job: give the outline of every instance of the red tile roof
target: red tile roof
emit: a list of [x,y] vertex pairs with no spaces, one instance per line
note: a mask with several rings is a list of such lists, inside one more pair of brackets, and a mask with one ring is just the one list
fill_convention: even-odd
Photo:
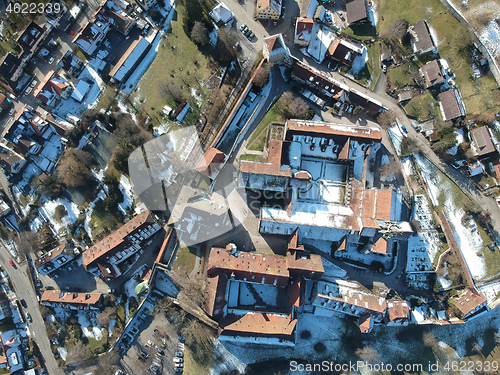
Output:
[[219,150],[214,147],[209,147],[204,156],[200,161],[196,167],[197,171],[207,176],[211,174],[213,168],[219,164],[223,163],[225,156],[223,152]]
[[127,236],[137,229],[148,222],[154,222],[149,215],[149,211],[144,211],[137,215],[120,228],[97,243],[87,250],[82,253],[82,265],[86,268],[95,261],[109,252],[115,249],[122,244],[123,244]]
[[409,307],[406,301],[400,301],[392,300],[387,302],[388,309],[388,313],[389,321],[391,321],[403,319],[408,319],[409,313]]
[[292,320],[290,316],[286,316],[267,313],[260,313],[255,312],[251,313],[248,313],[242,316],[236,315],[227,315],[221,323],[222,333],[236,332],[274,336],[278,335],[292,336],[296,326],[297,321],[296,319]]
[[363,314],[359,319],[359,325],[358,323],[361,333],[363,333],[368,332],[372,327],[371,319],[371,315],[369,314]]
[[377,194],[375,212],[375,219],[382,220],[390,220],[391,212],[391,206],[393,191],[391,190],[377,190]]
[[382,254],[387,254],[387,241],[385,238],[381,238],[381,237],[375,239],[373,246],[371,250],[372,252]]
[[66,303],[76,305],[94,305],[98,303],[102,295],[101,293],[78,293],[64,292],[53,290],[47,290],[43,292],[39,302],[60,303]]
[[291,176],[291,169],[289,168],[281,170],[281,158],[283,142],[282,140],[271,139],[269,142],[268,163],[245,161],[241,161],[240,167],[241,173],[248,173],[269,175],[282,176]]
[[462,313],[464,317],[470,313],[475,309],[487,301],[486,297],[478,292],[474,292],[468,288],[464,293],[461,294],[459,298],[456,299],[452,304]]
[[319,133],[331,135],[345,136],[359,140],[373,140],[380,141],[382,137],[380,129],[372,127],[352,125],[330,123],[318,121],[288,120],[286,125],[288,131],[315,133]]

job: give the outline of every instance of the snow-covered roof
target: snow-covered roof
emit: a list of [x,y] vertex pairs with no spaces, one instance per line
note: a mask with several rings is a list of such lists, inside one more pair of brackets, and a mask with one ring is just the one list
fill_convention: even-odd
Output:
[[86,94],[90,88],[90,84],[89,84],[83,80],[80,80],[72,94],[72,98],[73,98],[78,101],[81,102]]
[[210,13],[210,16],[214,19],[215,23],[222,22],[225,24],[229,23],[232,20],[233,16],[231,12],[227,6],[222,2],[221,2],[215,6]]

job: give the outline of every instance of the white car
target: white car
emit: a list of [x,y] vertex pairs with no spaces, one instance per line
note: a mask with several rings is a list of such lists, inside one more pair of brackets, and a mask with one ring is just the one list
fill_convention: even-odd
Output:
[[54,61],[54,57],[51,57],[48,61],[49,64],[52,64]]
[[30,94],[33,88],[32,87],[28,87],[25,91],[24,93],[26,96]]

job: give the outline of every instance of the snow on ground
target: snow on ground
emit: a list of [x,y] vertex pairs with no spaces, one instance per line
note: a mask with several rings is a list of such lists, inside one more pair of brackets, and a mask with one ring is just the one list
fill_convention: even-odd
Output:
[[215,28],[208,34],[209,38],[209,42],[214,48],[217,44],[218,36],[218,30],[219,29]]
[[122,175],[120,177],[119,188],[124,198],[123,202],[122,202],[118,204],[119,208],[120,211],[125,215],[128,209],[132,208],[132,205],[134,201],[134,198],[133,189],[130,181],[126,176]]
[[192,97],[195,101],[198,107],[201,107],[202,103],[203,103],[203,99],[201,95],[197,93],[195,88],[193,86],[191,89],[191,95]]
[[377,6],[376,5],[374,1],[369,2],[371,5],[367,7],[368,12],[368,16],[370,23],[374,26],[372,27],[376,27],[378,20]]
[[245,370],[246,364],[244,363],[234,355],[227,350],[224,345],[218,340],[214,338],[214,353],[216,358],[221,358],[223,361],[215,361],[214,367],[210,371],[210,375],[216,375],[224,373],[228,373],[235,369],[240,371],[242,374]]
[[30,221],[29,225],[30,229],[32,232],[36,232],[41,229],[41,228],[43,224],[43,219],[38,215],[34,220]]
[[[42,200],[43,204],[39,211],[46,219],[48,219],[56,232],[59,232],[60,229],[72,224],[76,221],[80,213],[78,206],[74,203],[65,198],[61,198],[49,199],[43,195],[41,201]],[[67,215],[61,218],[61,222],[57,221],[55,217],[55,211],[57,206],[63,205],[67,211]]]
[[438,199],[441,193],[446,197],[444,204],[446,215],[453,229],[456,240],[473,278],[480,279],[486,275],[486,267],[484,259],[478,254],[483,248],[483,241],[477,229],[477,226],[473,219],[467,220],[469,227],[465,227],[462,223],[462,219],[464,218],[465,212],[462,208],[456,206],[452,189],[451,182],[448,180],[443,181],[441,176],[433,165],[426,159],[419,155],[415,155],[415,159],[421,171],[428,188],[429,196],[436,207],[439,203]]
[[395,125],[387,129],[390,136],[392,142],[396,151],[398,156],[401,154],[401,144],[404,136],[402,132],[399,127],[399,126]]
[[437,47],[440,43],[440,41],[436,32],[430,24],[428,24],[429,28],[429,31],[433,41]]
[[67,349],[64,347],[58,347],[57,350],[61,358],[65,361],[67,356]]
[[[160,42],[162,38],[163,32],[159,31],[153,42],[150,51],[146,55],[142,61],[137,67],[126,82],[122,86],[122,90],[127,96],[131,93],[142,77],[154,60],[158,52]],[[172,14],[175,12],[171,12]],[[170,22],[167,23],[170,24]]]
[[412,167],[411,157],[404,157],[406,158],[402,158],[401,161],[403,172],[407,177],[411,176],[413,174]]
[[65,118],[69,115],[79,116],[81,114],[86,110],[97,106],[101,92],[105,89],[105,84],[97,72],[88,63],[78,78],[81,80],[86,79],[93,82],[88,92],[81,102],[79,102],[71,98],[64,100],[61,99],[60,103],[53,109],[54,113],[63,118]]
[[491,305],[497,298],[497,296],[500,292],[500,281],[498,281],[479,287],[478,289],[487,299],[489,304]]
[[[104,330],[95,322],[91,322],[86,315],[86,313],[82,311],[78,311],[78,320],[80,325],[82,329],[83,334],[88,338],[94,338],[97,340],[101,340],[103,337],[102,331]],[[89,328],[91,325],[92,329],[90,331]]]
[[491,21],[483,28],[479,34],[480,39],[494,57],[500,57],[500,18],[498,17]]
[[88,209],[86,210],[85,214],[85,218],[84,227],[91,240],[93,240],[92,234],[92,230],[90,227],[90,223],[92,216],[93,210],[95,206],[96,203],[100,200],[104,200],[106,197],[105,193],[102,189],[97,195],[96,199],[92,202],[90,204]]
[[456,140],[455,146],[448,150],[447,152],[452,155],[457,155],[458,150],[458,146],[465,141],[463,128],[459,129],[458,129],[453,132],[455,136],[455,142]]
[[114,328],[116,323],[116,319],[110,319],[108,330],[108,336],[111,337],[113,333]]
[[153,134],[155,137],[159,137],[162,135],[167,133],[170,127],[169,123],[167,122],[165,123],[163,123],[158,126],[153,128]]
[[353,62],[350,70],[348,73],[353,75],[358,73],[365,67],[368,60],[367,48],[364,48],[362,54],[356,56]]
[[471,220],[473,223],[471,227],[476,229],[467,228],[462,225],[462,219],[465,214],[464,210],[456,207],[452,199],[452,194],[446,194],[447,198],[444,204],[445,209],[447,213],[448,219],[454,228],[455,238],[462,253],[473,278],[477,280],[485,277],[486,273],[486,267],[484,258],[477,254],[483,250],[483,241],[477,229],[477,226],[473,220]]

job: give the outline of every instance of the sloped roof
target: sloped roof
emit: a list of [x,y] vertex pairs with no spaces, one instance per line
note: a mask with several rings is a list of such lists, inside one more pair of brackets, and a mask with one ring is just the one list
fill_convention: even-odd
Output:
[[97,243],[87,250],[82,253],[82,264],[85,268],[98,259],[124,242],[124,239],[135,230],[149,221],[153,222],[149,215],[149,211],[146,210],[134,217],[120,228]]
[[409,307],[406,301],[402,300],[403,301],[392,300],[387,302],[389,321],[393,321],[399,319],[408,319],[409,313]]
[[455,89],[451,89],[439,94],[439,99],[443,115],[445,121],[454,119],[465,115],[465,113],[462,113]]
[[349,1],[346,5],[347,17],[347,22],[350,24],[366,19],[368,17],[365,0],[354,0],[350,2]]
[[470,131],[470,135],[471,137],[478,156],[483,156],[495,152],[496,150],[491,138],[491,136],[486,125],[481,127],[475,128]]
[[281,171],[281,157],[283,144],[282,140],[271,139],[269,142],[268,161],[267,163],[247,161],[241,161],[240,167],[241,173],[248,173],[268,175],[281,176],[291,176],[291,172],[290,168],[285,169]]
[[478,292],[476,293],[469,289],[468,289],[457,298],[452,304],[465,316],[472,312],[475,309],[487,301],[486,297]]
[[93,305],[99,302],[102,295],[101,293],[80,293],[64,292],[53,290],[45,290],[40,298],[40,302],[59,303],[63,303],[85,305]]
[[423,20],[414,24],[410,25],[408,30],[416,50],[419,51],[426,52],[431,50],[435,47],[426,21]]
[[438,59],[436,59],[426,63],[421,69],[423,75],[426,83],[426,87],[430,87],[435,85],[444,81],[444,77],[442,72],[441,65]]
[[228,314],[221,323],[222,333],[238,332],[261,335],[269,335],[274,336],[279,335],[292,336],[296,326],[297,321],[296,319],[292,320],[290,316],[286,316],[269,313],[264,313],[252,312],[244,315]]

